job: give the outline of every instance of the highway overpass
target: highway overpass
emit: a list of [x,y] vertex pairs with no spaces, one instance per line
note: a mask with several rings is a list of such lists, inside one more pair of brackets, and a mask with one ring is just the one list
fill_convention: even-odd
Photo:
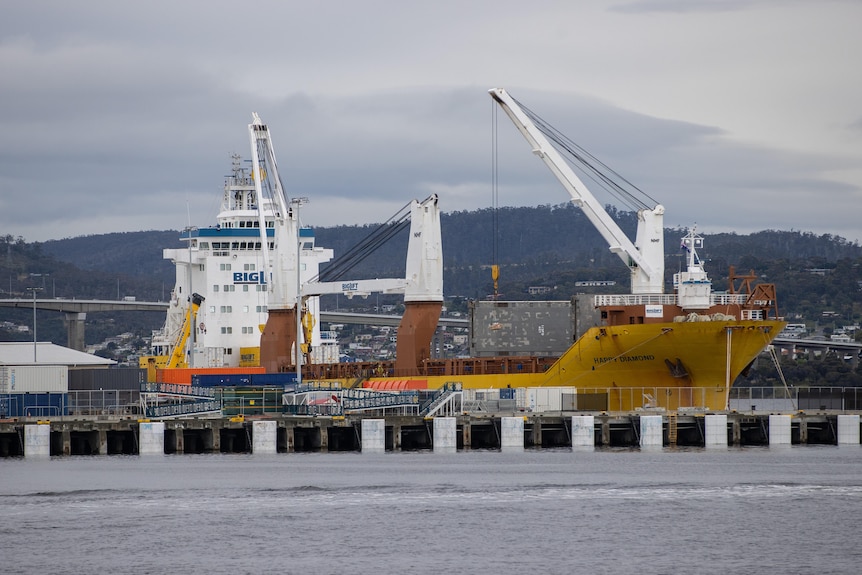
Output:
[[[111,300],[47,299],[35,299],[18,298],[0,300],[0,307],[27,309],[47,310],[63,313],[67,332],[67,347],[81,351],[85,350],[85,326],[86,314],[91,312],[148,311],[165,313],[168,307],[168,302],[156,302]],[[398,315],[389,315],[323,311],[320,318],[321,322],[353,324],[398,326],[402,317]],[[469,320],[465,319],[441,317],[437,325],[455,327],[469,327]]]

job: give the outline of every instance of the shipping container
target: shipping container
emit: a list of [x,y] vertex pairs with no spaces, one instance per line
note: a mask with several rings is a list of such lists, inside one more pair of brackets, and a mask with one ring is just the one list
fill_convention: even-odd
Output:
[[296,372],[283,372],[281,373],[255,373],[251,375],[251,381],[254,386],[281,386],[292,385],[296,383]]
[[568,393],[574,393],[574,388],[570,387],[533,387],[526,389],[526,405],[518,406],[533,412],[562,411],[562,397],[564,389]]
[[171,383],[176,384],[191,385],[192,375],[214,375],[237,374],[265,373],[265,368],[261,367],[219,367],[215,368],[190,368],[156,369],[156,378],[158,383]]
[[0,418],[27,417],[56,417],[68,415],[68,395],[64,393],[9,393],[0,395]]
[[575,309],[570,301],[472,301],[470,305],[471,344],[470,356],[475,358],[505,356],[559,356],[569,349],[575,339]]
[[246,373],[240,374],[194,374],[191,381],[192,385],[203,387],[225,387],[248,386],[252,385],[252,374]]
[[7,393],[34,393],[57,392],[63,393],[68,391],[68,367],[55,365],[48,366],[44,365],[36,366],[0,366],[0,394]]
[[69,391],[107,390],[139,390],[141,384],[146,382],[147,370],[138,368],[83,368],[83,369],[69,369]]

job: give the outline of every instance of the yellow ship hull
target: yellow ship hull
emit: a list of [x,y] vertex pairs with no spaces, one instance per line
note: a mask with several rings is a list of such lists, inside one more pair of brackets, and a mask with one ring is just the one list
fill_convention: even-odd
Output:
[[[578,396],[593,396],[591,401],[582,401],[579,405],[599,405],[610,411],[628,411],[644,408],[725,410],[730,390],[735,380],[783,329],[785,322],[776,320],[731,320],[640,324],[591,328],[577,341],[546,371],[539,373],[507,373],[480,375],[421,376],[414,379],[427,382],[427,388],[436,389],[447,383],[460,383],[463,389],[490,389],[532,387],[571,387]],[[387,388],[386,382],[397,378],[370,378],[367,383],[373,387]]]

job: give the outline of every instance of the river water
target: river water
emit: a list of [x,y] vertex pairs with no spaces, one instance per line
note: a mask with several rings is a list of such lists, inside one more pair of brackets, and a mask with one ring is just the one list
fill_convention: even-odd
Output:
[[135,573],[286,573],[319,574],[414,573],[755,574],[862,573],[862,445],[737,448],[475,451],[441,454],[428,452],[364,454],[354,453],[255,455],[241,454],[69,457],[0,460],[0,573]]

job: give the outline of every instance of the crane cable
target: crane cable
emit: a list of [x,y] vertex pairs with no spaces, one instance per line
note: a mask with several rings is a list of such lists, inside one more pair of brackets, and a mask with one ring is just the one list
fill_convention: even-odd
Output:
[[337,281],[395,236],[409,225],[411,215],[409,209],[412,203],[408,203],[399,210],[385,222],[381,224],[356,245],[335,260],[310,281],[314,282],[321,281]]
[[515,100],[529,118],[536,124],[537,128],[557,146],[559,151],[564,152],[573,160],[574,167],[578,168],[580,172],[625,205],[633,209],[649,209],[657,205],[657,201],[562,133],[518,101]]
[[497,120],[498,106],[492,101],[492,115],[491,122],[492,126],[491,135],[491,157],[492,171],[491,175],[492,201],[492,262],[491,271],[493,283],[493,288],[494,300],[498,299],[498,285],[499,273],[498,250],[499,219],[498,210],[499,193],[498,178],[498,159],[497,136]]

